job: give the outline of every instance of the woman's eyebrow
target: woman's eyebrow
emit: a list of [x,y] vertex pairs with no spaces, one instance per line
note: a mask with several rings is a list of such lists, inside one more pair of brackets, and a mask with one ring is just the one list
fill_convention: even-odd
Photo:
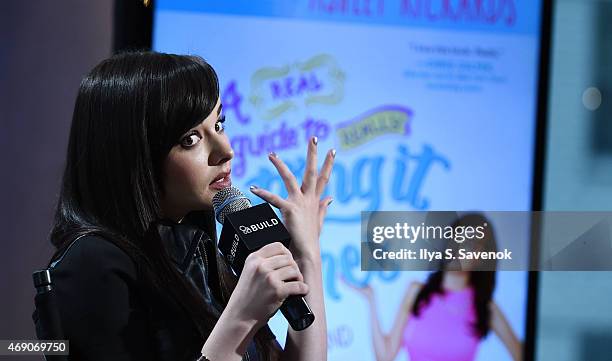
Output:
[[219,116],[221,112],[223,106],[221,103],[217,111],[217,116]]

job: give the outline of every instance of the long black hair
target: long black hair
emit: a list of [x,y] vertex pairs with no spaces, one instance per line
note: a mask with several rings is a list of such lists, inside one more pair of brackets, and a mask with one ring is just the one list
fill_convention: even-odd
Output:
[[[470,271],[468,283],[474,292],[473,306],[476,313],[476,318],[475,322],[472,326],[474,334],[481,338],[485,338],[490,329],[490,322],[491,318],[490,309],[490,303],[492,299],[496,284],[495,259],[480,261],[488,264],[481,264],[478,268],[484,270]],[[446,293],[443,287],[444,267],[443,269],[434,272],[429,275],[425,283],[417,295],[411,311],[413,315],[418,316],[422,310],[430,301],[433,295]],[[452,227],[482,225],[484,222],[488,224],[484,232],[484,238],[480,241],[484,246],[483,251],[496,251],[497,248],[494,231],[492,224],[486,217],[478,213],[471,213],[462,216],[452,223]]]
[[[201,336],[206,339],[217,321],[197,291],[174,266],[160,241],[146,235],[151,225],[162,218],[160,198],[164,191],[162,180],[162,165],[171,148],[178,143],[180,136],[204,120],[213,110],[219,97],[218,78],[213,68],[200,57],[148,52],[130,52],[116,55],[103,61],[91,70],[81,82],[75,104],[61,189],[50,239],[56,249],[55,258],[78,236],[94,233],[102,236],[128,253],[152,288],[164,290],[194,323]],[[225,305],[236,281],[216,251],[223,301]],[[212,211],[201,211],[199,224],[212,239],[216,239],[215,223]],[[255,338],[259,347],[268,349],[264,353],[271,359],[273,350],[258,333]]]

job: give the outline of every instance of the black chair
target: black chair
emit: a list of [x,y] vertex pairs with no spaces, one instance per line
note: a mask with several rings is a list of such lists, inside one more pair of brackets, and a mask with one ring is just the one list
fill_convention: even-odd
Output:
[[[37,338],[40,340],[66,340],[62,326],[58,303],[53,286],[51,271],[57,262],[54,262],[50,267],[42,270],[35,271],[32,276],[37,293],[35,297],[35,309],[32,315],[32,318],[35,325]],[[64,355],[45,354],[46,361],[68,361],[70,356]]]

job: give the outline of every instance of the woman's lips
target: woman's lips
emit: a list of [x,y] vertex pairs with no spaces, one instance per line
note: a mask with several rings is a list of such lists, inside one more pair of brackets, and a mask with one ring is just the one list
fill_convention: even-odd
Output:
[[229,173],[228,175],[221,179],[211,183],[209,187],[216,190],[220,190],[227,187],[231,186],[231,176]]

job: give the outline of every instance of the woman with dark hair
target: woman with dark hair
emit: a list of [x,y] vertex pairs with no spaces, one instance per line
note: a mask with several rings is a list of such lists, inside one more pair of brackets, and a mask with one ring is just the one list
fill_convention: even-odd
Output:
[[[253,185],[252,192],[280,209],[292,238],[291,251],[278,242],[267,245],[249,256],[238,280],[217,253],[215,222],[212,210],[212,197],[219,190],[230,185],[232,150],[224,130],[225,119],[220,102],[218,79],[212,67],[199,57],[146,52],[119,54],[101,62],[82,80],[75,103],[64,174],[51,239],[57,250],[50,262],[63,330],[70,343],[70,359],[75,360],[326,360],[326,322],[323,300],[319,235],[330,197],[321,198],[331,172],[335,151],[328,152],[320,173],[317,169],[317,139],[313,138],[308,145],[306,169],[301,187],[282,160],[272,153],[268,156],[286,185],[289,195],[286,200]],[[267,325],[268,319],[289,295],[304,295],[317,319],[305,331],[288,330],[285,350],[281,348]]]
[[[358,288],[350,285],[368,300],[372,325],[372,339],[377,361],[393,361],[397,356],[400,349],[404,348],[410,361],[474,361],[479,342],[486,337],[491,329],[499,337],[515,361],[522,361],[522,346],[503,313],[493,300],[495,285],[495,258],[485,261],[455,260],[429,275],[425,283],[412,282],[406,291],[392,328],[388,334],[383,333],[380,326],[374,293],[370,286]],[[488,224],[482,239],[473,241],[472,251],[493,251],[497,249],[492,223],[482,215],[474,213],[465,215],[454,221],[451,227]]]

